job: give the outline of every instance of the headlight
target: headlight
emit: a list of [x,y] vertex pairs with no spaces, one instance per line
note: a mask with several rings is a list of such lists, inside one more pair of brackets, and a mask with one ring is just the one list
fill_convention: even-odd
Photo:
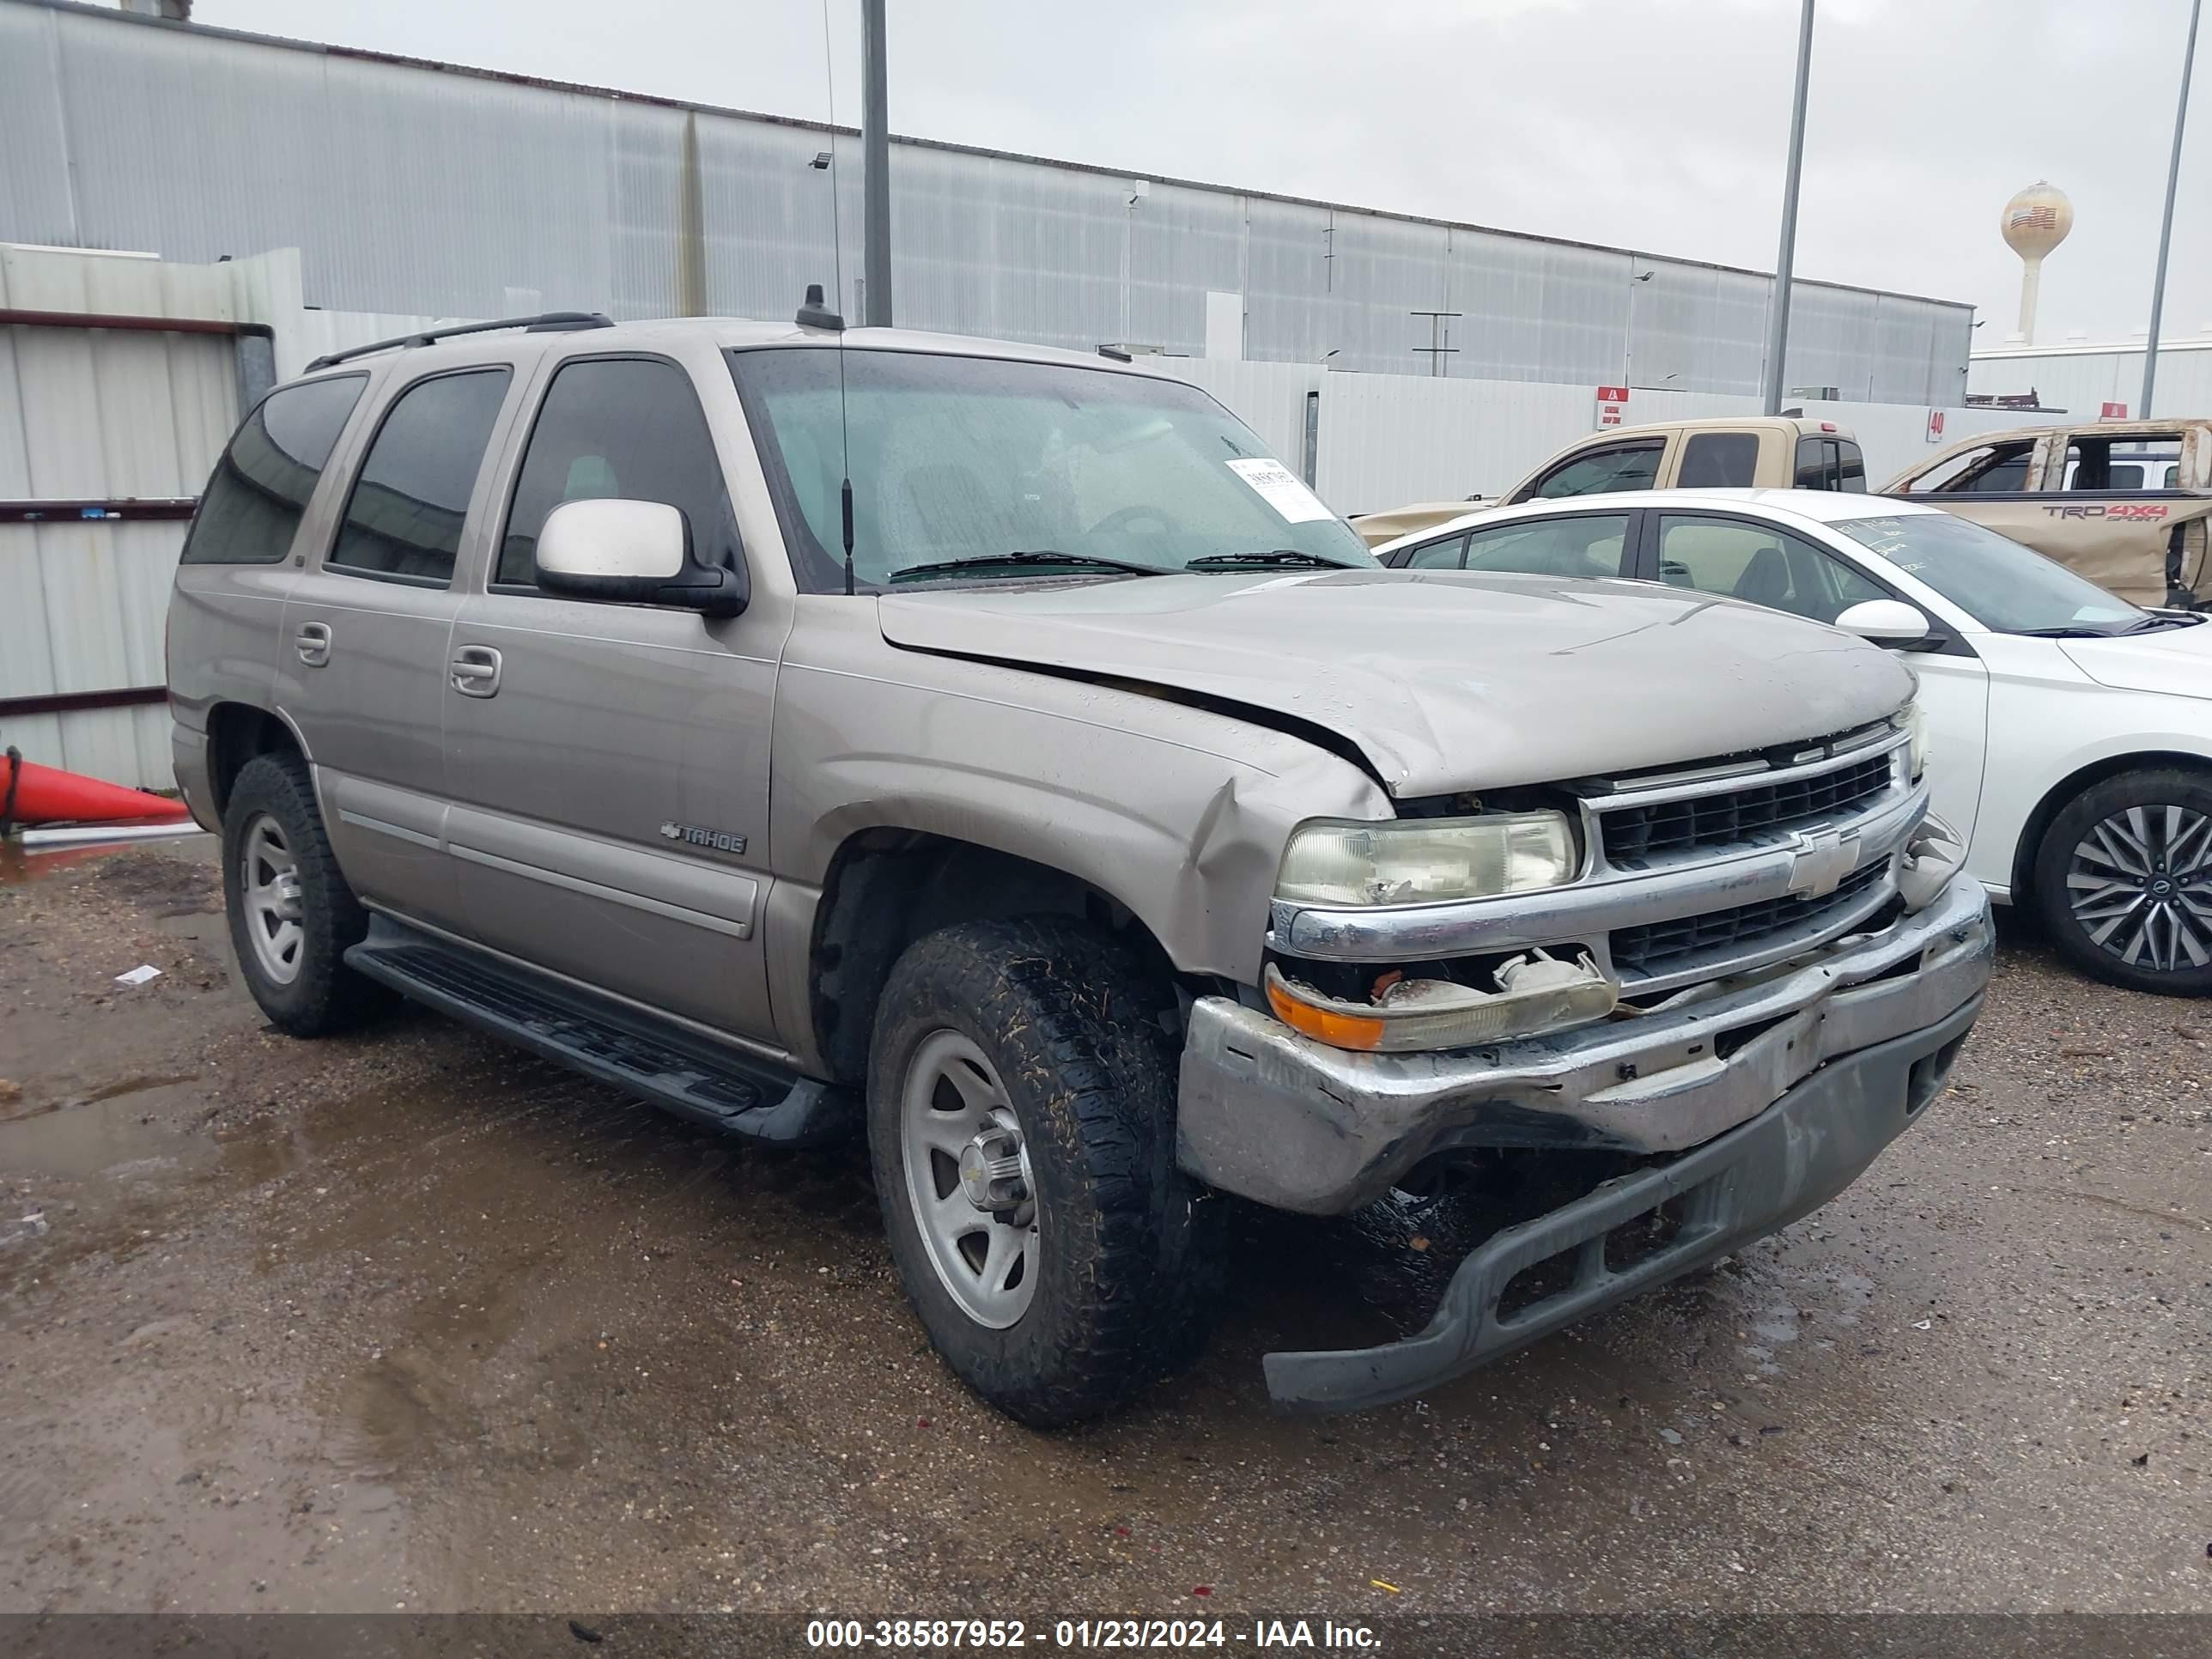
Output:
[[1916,700],[1905,705],[1895,718],[1899,726],[1909,733],[1908,758],[1908,779],[1916,782],[1923,775],[1929,755],[1929,744],[1926,715]]
[[1279,898],[1317,904],[1380,906],[1490,896],[1562,884],[1576,874],[1577,854],[1570,822],[1562,812],[1540,811],[1443,819],[1358,822],[1315,820],[1295,830],[1284,853],[1276,891]]

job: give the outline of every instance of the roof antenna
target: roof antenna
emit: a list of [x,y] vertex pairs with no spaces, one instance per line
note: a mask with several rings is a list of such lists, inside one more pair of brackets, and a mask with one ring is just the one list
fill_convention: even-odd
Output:
[[[820,284],[809,284],[796,320],[802,325],[836,330],[839,337],[836,349],[837,356],[842,458],[841,509],[844,594],[854,596],[854,503],[850,475],[850,441],[847,404],[844,324],[842,315],[827,310]],[[832,192],[833,271],[842,300],[841,191],[834,154],[838,133],[836,126],[834,56],[829,0],[823,0],[826,86],[829,98],[832,151],[829,156]]]

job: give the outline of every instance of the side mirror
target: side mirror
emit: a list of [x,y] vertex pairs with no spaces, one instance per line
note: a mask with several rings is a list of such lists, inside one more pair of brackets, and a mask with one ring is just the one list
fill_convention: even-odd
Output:
[[692,562],[688,520],[680,510],[665,503],[623,499],[594,499],[564,502],[548,514],[537,539],[535,559],[539,586],[548,592],[606,601],[666,605],[721,617],[743,611],[750,596],[744,574],[721,567],[702,566]]
[[1927,617],[1916,607],[1899,600],[1885,599],[1864,601],[1847,607],[1836,618],[1832,626],[1878,645],[1893,648],[1910,647],[1924,640],[1934,631]]

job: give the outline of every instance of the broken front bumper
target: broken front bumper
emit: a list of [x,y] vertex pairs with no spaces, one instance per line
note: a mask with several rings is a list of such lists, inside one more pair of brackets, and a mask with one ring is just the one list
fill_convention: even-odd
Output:
[[1672,1009],[1478,1049],[1440,1053],[1356,1054],[1300,1037],[1268,1014],[1220,997],[1200,998],[1192,1006],[1181,1068],[1178,1155],[1182,1167],[1211,1185],[1283,1210],[1342,1214],[1377,1199],[1424,1158],[1448,1149],[1509,1146],[1608,1149],[1647,1154],[1688,1151],[1755,1117],[1818,1070],[1866,1048],[1932,1029],[1979,997],[1990,977],[1994,948],[1986,898],[1977,884],[1961,874],[1927,906],[1876,933],[1844,938],[1802,964],[1741,988]]
[[[1279,1404],[1310,1410],[1347,1411],[1378,1406],[1416,1394],[1520,1347],[1582,1316],[1679,1276],[1801,1218],[1847,1187],[1938,1093],[1982,1002],[1979,994],[1933,1026],[1832,1061],[1752,1121],[1670,1164],[1607,1182],[1577,1201],[1494,1236],[1462,1262],[1429,1326],[1408,1340],[1367,1350],[1267,1354],[1263,1364],[1270,1393]],[[1679,1227],[1662,1246],[1623,1266],[1608,1263],[1610,1237],[1670,1204]],[[1499,1302],[1516,1275],[1560,1257],[1564,1287],[1508,1313]]]

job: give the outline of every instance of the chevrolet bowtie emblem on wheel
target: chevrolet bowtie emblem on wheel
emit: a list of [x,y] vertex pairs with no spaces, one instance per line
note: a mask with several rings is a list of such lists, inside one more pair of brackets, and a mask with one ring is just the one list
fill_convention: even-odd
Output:
[[685,825],[667,820],[659,827],[659,833],[664,838],[697,848],[741,855],[746,850],[746,837],[702,826]]
[[1826,830],[1800,833],[1790,886],[1790,893],[1808,899],[1832,892],[1853,871],[1858,860],[1858,835],[1856,830],[1848,833]]

